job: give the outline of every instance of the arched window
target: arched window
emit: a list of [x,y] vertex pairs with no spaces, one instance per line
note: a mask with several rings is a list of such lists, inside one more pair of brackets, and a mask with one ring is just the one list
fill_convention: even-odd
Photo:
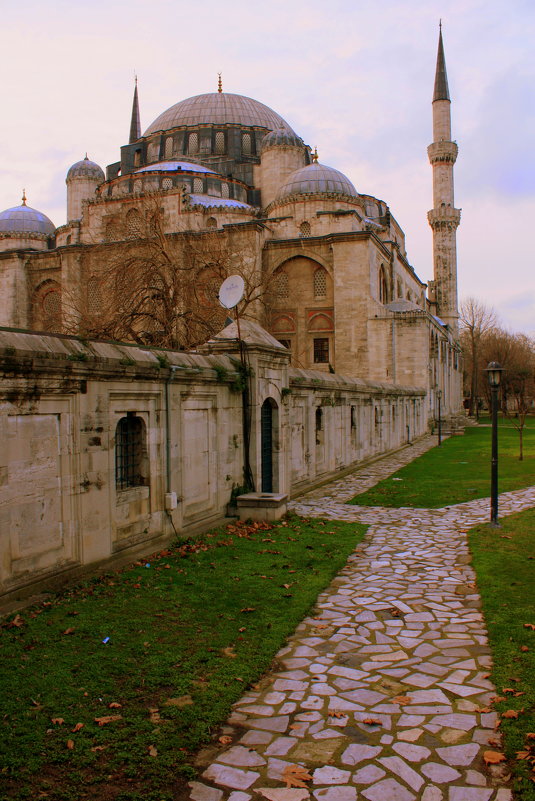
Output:
[[149,163],[157,161],[159,156],[159,142],[151,142],[148,147],[147,152],[147,160]]
[[215,137],[215,154],[221,154],[225,153],[225,133],[222,131],[217,131]]
[[173,138],[171,137],[167,137],[165,141],[165,158],[171,158],[173,154]]
[[317,409],[316,407],[315,418],[315,431],[318,432],[322,431],[323,427],[323,414],[322,410],[319,406]]
[[229,197],[229,186],[226,182],[221,185],[221,194],[222,198],[228,199]]
[[134,152],[134,167],[138,167],[141,166],[141,150],[139,149]]
[[303,221],[305,222],[302,222],[299,229],[300,233],[299,232],[300,237],[304,238],[312,236],[311,235],[311,227],[309,222],[307,221]]
[[59,331],[61,327],[61,295],[59,290],[52,289],[43,295],[41,301],[43,316],[43,328],[47,331]]
[[121,237],[121,230],[119,225],[116,220],[107,220],[105,227],[105,239],[109,241],[118,241]]
[[242,155],[250,155],[252,152],[252,147],[251,134],[246,132],[242,134]]
[[194,178],[193,181],[193,192],[196,194],[202,194],[203,192],[203,179],[199,178]]
[[382,264],[379,271],[379,298],[380,302],[384,304],[388,303],[388,285],[385,268]]
[[289,298],[289,281],[288,274],[282,270],[280,270],[275,273],[274,278],[274,288],[276,295],[280,298]]
[[199,138],[197,132],[189,133],[188,142],[188,154],[197,154],[199,147]]
[[206,222],[206,227],[209,229],[216,229],[217,227],[217,222],[216,218],[212,217],[209,217]]
[[128,237],[137,237],[141,235],[142,229],[142,221],[140,213],[137,209],[130,209],[126,216],[126,228]]
[[326,297],[327,293],[327,273],[324,268],[320,268],[314,271],[313,283],[314,297],[317,298],[322,298]]
[[122,417],[117,424],[115,435],[115,458],[116,490],[124,490],[132,487],[143,486],[147,483],[147,464],[146,427],[144,421],[133,412],[128,412],[126,417]]

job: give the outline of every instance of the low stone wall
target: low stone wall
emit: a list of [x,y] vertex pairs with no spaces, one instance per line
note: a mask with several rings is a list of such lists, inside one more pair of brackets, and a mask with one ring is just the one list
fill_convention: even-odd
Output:
[[[249,440],[249,461],[256,490],[295,494],[362,460],[396,448],[426,432],[423,391],[369,383],[333,375],[288,368],[288,352],[266,333],[249,336],[245,346],[247,370],[242,367],[237,343],[233,339],[216,342],[197,353],[166,352],[119,344],[84,342],[74,338],[0,329],[0,595],[11,598],[41,586],[43,581],[76,575],[81,569],[150,550],[172,536],[187,534],[222,520],[232,493],[244,484],[244,441]],[[248,382],[250,426],[244,430],[243,381]]]

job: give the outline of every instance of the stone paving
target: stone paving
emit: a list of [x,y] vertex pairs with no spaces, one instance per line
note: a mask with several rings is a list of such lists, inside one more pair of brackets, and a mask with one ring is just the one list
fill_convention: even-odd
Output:
[[[268,676],[236,704],[225,732],[244,732],[237,743],[222,749],[197,781],[190,782],[190,801],[305,801],[511,801],[500,766],[485,767],[482,752],[499,747],[495,713],[488,708],[496,691],[488,677],[491,659],[465,536],[466,529],[489,518],[489,500],[484,499],[436,510],[370,508],[344,505],[344,501],[391,473],[433,444],[430,439],[312,492],[290,505],[301,516],[319,516],[369,523],[368,533],[339,575],[319,597],[314,614],[303,621],[276,658],[282,669]],[[535,506],[535,487],[500,495],[500,516]]]

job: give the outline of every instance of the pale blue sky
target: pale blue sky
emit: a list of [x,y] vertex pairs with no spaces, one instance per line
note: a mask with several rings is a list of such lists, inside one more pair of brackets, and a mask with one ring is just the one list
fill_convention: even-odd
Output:
[[0,137],[1,154],[0,209],[18,205],[25,186],[30,205],[46,213],[57,226],[65,222],[65,175],[69,166],[86,154],[104,167],[119,158],[120,145],[127,143],[134,71],[138,73],[142,129],[162,111],[185,97],[216,90],[218,70],[223,73],[224,90],[260,99],[283,116],[308,144],[319,147],[320,161],[346,173],[358,190],[386,200],[406,233],[409,259],[423,281],[432,278],[431,232],[425,215],[431,206],[431,171],[425,150],[431,141],[431,106],[439,17],[442,21],[452,107],[453,136],[461,149],[455,171],[457,206],[463,208],[458,237],[459,296],[473,295],[495,308],[508,329],[535,334],[535,265],[528,237],[535,217],[535,55],[535,5],[532,0],[442,0],[384,0],[380,4],[361,0],[275,0],[262,4],[232,0],[152,0],[95,0],[88,2],[27,0],[20,8],[3,3],[0,59],[3,77],[3,110]]

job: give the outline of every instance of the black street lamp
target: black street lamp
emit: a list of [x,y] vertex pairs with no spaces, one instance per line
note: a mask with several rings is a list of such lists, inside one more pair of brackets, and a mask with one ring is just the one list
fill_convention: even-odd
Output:
[[438,402],[438,446],[441,446],[442,435],[441,422],[441,405],[442,391],[440,388],[436,390],[436,395]]
[[497,423],[498,401],[498,390],[500,383],[503,369],[499,363],[495,362],[490,362],[485,371],[486,372],[491,392],[492,439],[491,468],[491,525],[495,527],[499,527],[498,518],[498,427]]

